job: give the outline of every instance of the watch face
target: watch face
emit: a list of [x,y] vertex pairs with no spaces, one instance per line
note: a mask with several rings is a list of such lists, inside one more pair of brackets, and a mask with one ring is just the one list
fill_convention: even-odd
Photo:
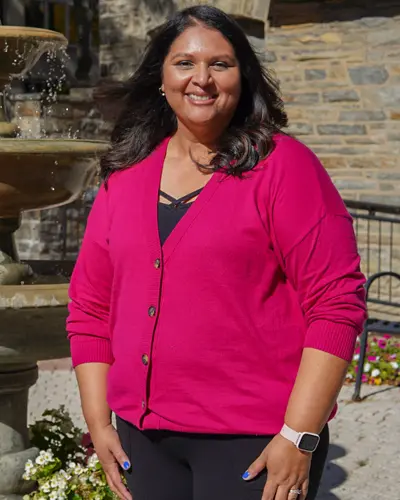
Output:
[[305,433],[301,438],[298,447],[300,450],[308,452],[314,452],[318,445],[320,440],[319,436],[311,434]]

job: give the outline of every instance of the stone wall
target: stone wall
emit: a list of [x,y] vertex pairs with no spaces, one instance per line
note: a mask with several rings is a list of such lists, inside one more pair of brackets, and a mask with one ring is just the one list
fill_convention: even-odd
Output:
[[280,81],[291,124],[290,130],[315,151],[321,158],[345,198],[400,204],[400,17],[389,18],[369,18],[353,21],[271,28],[267,31],[267,47],[270,64]]
[[328,23],[338,21],[342,22],[347,21],[352,21],[364,18],[393,17],[400,14],[400,4],[399,0],[272,0],[269,15],[269,21],[272,26],[280,26],[295,25],[309,23]]
[[[273,27],[266,30],[266,64],[275,71],[280,81],[291,123],[290,131],[310,146],[320,156],[344,197],[372,201],[399,203],[400,187],[400,35],[400,17],[378,17],[400,11],[400,1],[384,0],[376,6],[365,0],[339,0],[333,3],[311,2],[295,5],[277,1],[272,3],[270,16],[272,24],[293,23],[289,26]],[[126,78],[136,66],[152,31],[163,22],[166,16],[181,7],[192,4],[192,0],[171,0],[146,2],[139,0],[100,0],[101,62],[102,74],[105,78],[116,79]],[[268,2],[237,2],[230,0],[218,0],[215,4],[241,19],[246,18],[259,23],[267,17],[266,6]],[[265,47],[265,39],[251,37],[258,50]],[[311,19],[322,23],[301,25],[297,24]],[[336,22],[325,22],[337,18],[355,20]]]
[[108,79],[123,79],[128,77],[134,70],[138,63],[152,32],[165,21],[166,17],[182,8],[201,3],[211,3],[238,18],[249,21],[250,25],[256,23],[262,27],[267,18],[269,7],[269,0],[249,0],[245,1],[227,0],[216,0],[212,2],[201,0],[99,0],[100,16],[100,60],[102,77]]
[[[271,23],[281,25],[268,27],[265,41],[261,33],[249,37],[258,50],[263,49],[264,63],[275,72],[280,81],[291,124],[290,131],[307,144],[319,155],[342,194],[346,198],[400,204],[400,17],[378,17],[384,14],[394,14],[400,2],[384,0],[371,11],[365,8],[366,0],[339,0],[333,3],[310,2],[296,6],[277,1],[272,4]],[[191,4],[193,0],[100,0],[101,64],[102,76],[107,79],[124,79],[133,71],[151,34],[164,20],[166,16],[181,7]],[[47,120],[48,131],[53,135],[66,134],[90,139],[107,138],[109,124],[103,122],[91,99],[91,90],[78,89],[65,96],[60,96],[58,104],[53,105]],[[25,215],[17,239],[21,258],[60,258],[61,226],[60,221],[65,216],[64,208]],[[238,18],[249,34],[253,35],[254,22],[259,27],[266,15],[267,2],[218,0],[217,4]],[[68,255],[72,256],[76,253],[77,243],[76,232],[72,231],[68,243]],[[316,16],[319,24],[298,24]],[[353,20],[325,22],[338,17]],[[294,24],[287,26],[280,26],[289,21]],[[356,19],[359,15],[374,16]]]

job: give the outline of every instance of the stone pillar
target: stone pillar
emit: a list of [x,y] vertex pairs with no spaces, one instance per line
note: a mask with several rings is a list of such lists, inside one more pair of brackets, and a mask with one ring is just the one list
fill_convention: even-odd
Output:
[[25,0],[14,0],[7,2],[3,2],[4,6],[3,8],[4,12],[3,16],[2,23],[6,25],[21,26],[25,25]]
[[77,69],[75,75],[78,81],[82,83],[85,82],[89,83],[90,77],[90,71],[92,66],[91,41],[91,26],[93,15],[89,0],[73,0],[76,13],[76,22],[78,27],[79,39],[79,55],[77,63]]
[[[36,364],[4,364],[1,360],[0,365],[0,500],[16,500],[22,498],[29,488],[29,483],[23,481],[22,477],[27,460],[34,460],[39,452],[36,448],[29,448],[29,443],[27,427],[27,409],[29,388],[36,383],[38,373]],[[4,357],[8,358],[9,354],[6,349],[0,347],[0,360]]]

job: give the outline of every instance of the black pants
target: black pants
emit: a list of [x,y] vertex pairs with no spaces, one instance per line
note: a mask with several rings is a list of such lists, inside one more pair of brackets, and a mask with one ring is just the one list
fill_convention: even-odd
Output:
[[[132,425],[117,418],[117,426],[122,445],[133,466],[126,474],[128,485],[134,500],[260,500],[266,479],[266,472],[250,482],[246,482],[240,477],[271,440],[273,436],[246,436],[190,434],[156,430],[140,431]],[[321,435],[321,440],[312,460],[309,491],[307,500],[315,500],[324,467],[329,445],[329,431],[327,425]]]

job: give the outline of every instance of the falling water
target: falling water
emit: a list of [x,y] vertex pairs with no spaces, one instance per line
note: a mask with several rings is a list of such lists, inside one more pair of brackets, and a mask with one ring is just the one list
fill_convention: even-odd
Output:
[[[56,103],[66,81],[66,68],[68,61],[66,50],[61,42],[41,40],[37,42],[35,49],[31,51],[32,41],[25,43],[20,39],[17,50],[12,45],[12,65],[16,70],[9,75],[10,83],[4,87],[4,91],[0,96],[5,101],[12,97],[15,102],[13,120],[18,127],[16,139],[48,139],[52,137],[73,138],[70,131],[66,134],[61,134],[57,127],[52,128],[50,124],[55,122],[53,118],[53,107]],[[33,94],[25,93],[20,96],[11,94],[11,80],[16,79],[23,81],[29,79],[29,74],[39,60],[46,63],[45,74],[45,82],[40,93]],[[8,274],[17,266],[17,270],[21,275],[20,284],[47,283],[57,283],[67,281],[61,276],[36,276],[28,266],[10,262],[7,267]],[[55,192],[57,184],[57,177],[58,161],[54,160],[54,169],[51,173],[49,189]],[[54,226],[60,226],[59,209],[53,209],[48,211],[46,218],[54,221]],[[3,52],[10,53],[11,48],[10,42],[6,39],[3,43]],[[55,235],[54,241],[59,245],[59,236]],[[31,242],[40,240],[40,233]],[[8,278],[7,274],[3,280]]]

